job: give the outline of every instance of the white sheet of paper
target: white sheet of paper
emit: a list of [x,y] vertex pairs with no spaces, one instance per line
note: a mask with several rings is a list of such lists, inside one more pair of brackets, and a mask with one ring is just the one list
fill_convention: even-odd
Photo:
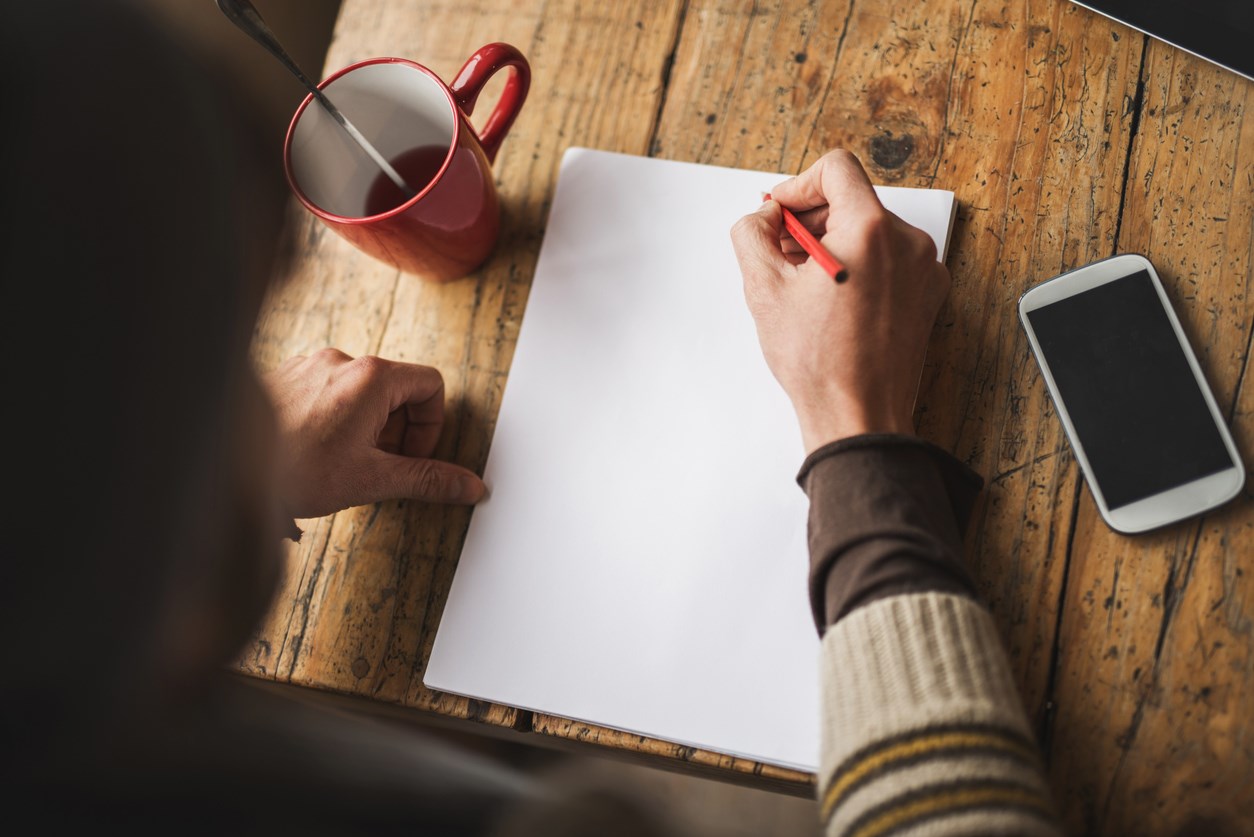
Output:
[[[729,227],[786,176],[575,149],[566,153],[485,472],[491,496],[475,510],[424,678],[427,687],[809,771],[819,765],[818,644],[807,601],[806,498],[793,480],[805,453],[790,405],[762,358],[729,238]],[[876,187],[887,208],[932,234],[943,254],[953,220],[953,193]]]

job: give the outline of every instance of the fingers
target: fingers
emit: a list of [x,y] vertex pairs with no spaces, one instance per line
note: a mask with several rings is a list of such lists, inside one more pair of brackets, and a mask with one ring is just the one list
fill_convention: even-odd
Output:
[[405,412],[400,409],[389,414],[383,428],[378,434],[377,446],[384,451],[391,453],[401,453],[406,434],[407,424]]
[[436,449],[443,427],[442,416],[437,415],[433,418],[425,418],[419,413],[429,405],[407,405],[390,413],[382,429],[378,434],[377,447],[387,452],[413,457],[430,457]]
[[803,226],[817,236],[821,236],[826,229],[827,218],[830,213],[830,207],[826,205],[817,208],[803,211],[794,211],[794,215]]
[[[441,373],[434,368],[406,363],[382,361],[388,365],[381,377],[391,409],[384,433],[399,421],[403,431],[397,443],[396,451],[409,456],[428,457],[437,445],[444,424],[444,385]],[[384,442],[384,434],[380,433],[380,443]]]
[[440,438],[444,421],[444,386],[441,372],[431,367],[387,360],[367,355],[352,362],[359,367],[363,391],[362,402],[376,398],[388,409],[386,420],[378,435],[377,446],[385,452],[423,459],[432,455]]
[[[821,239],[826,232],[826,224],[829,213],[829,207],[824,206],[811,210],[794,213],[799,222],[817,239]],[[803,262],[808,256],[805,250],[785,228],[780,242],[782,251],[794,264],[798,263],[798,259]]]
[[430,367],[388,360],[373,356],[362,356],[351,361],[352,372],[357,378],[355,385],[365,392],[378,394],[383,400],[387,413],[391,413],[405,405],[409,421],[442,421],[444,384],[440,371]]
[[801,174],[780,184],[772,190],[772,197],[795,212],[801,212],[829,205],[840,207],[841,213],[855,214],[883,209],[871,183],[857,158],[850,152],[839,149],[827,153]]
[[369,491],[375,500],[406,498],[435,503],[472,504],[482,499],[486,491],[483,481],[472,472],[460,466],[437,460],[416,458],[391,454],[380,450],[372,463]]
[[732,227],[731,237],[736,256],[747,284],[767,279],[792,269],[794,265],[785,257],[781,247],[781,237],[783,233],[782,216],[779,204],[774,199],[763,203],[758,210],[743,217]]
[[[432,455],[439,441],[443,427],[442,398],[438,405],[431,404],[418,407],[411,405],[407,406],[408,416],[399,452],[407,456],[420,457],[428,457]],[[436,406],[440,407],[439,412],[422,416],[419,411]]]
[[324,515],[351,506],[397,498],[411,498],[440,503],[474,503],[484,495],[483,482],[471,471],[450,463],[432,460],[444,423],[444,386],[441,374],[433,368],[367,356],[354,358],[335,349],[325,349],[307,356],[288,359],[271,378],[288,460],[282,490],[286,507],[303,517]]

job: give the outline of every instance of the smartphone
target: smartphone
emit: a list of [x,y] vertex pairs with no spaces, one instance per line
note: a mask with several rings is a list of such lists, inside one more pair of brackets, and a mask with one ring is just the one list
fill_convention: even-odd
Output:
[[1207,511],[1235,497],[1244,485],[1244,465],[1153,265],[1143,256],[1126,253],[1060,275],[1031,288],[1019,301],[1019,315],[1063,426],[1103,518],[1116,531],[1137,534]]

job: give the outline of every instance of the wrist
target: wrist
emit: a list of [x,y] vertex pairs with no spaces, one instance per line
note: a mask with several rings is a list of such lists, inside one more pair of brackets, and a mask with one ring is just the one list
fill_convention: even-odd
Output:
[[907,435],[914,435],[915,431],[912,414],[886,409],[876,409],[864,403],[848,402],[843,404],[838,403],[795,405],[806,455],[829,443],[851,437],[874,433],[887,433]]

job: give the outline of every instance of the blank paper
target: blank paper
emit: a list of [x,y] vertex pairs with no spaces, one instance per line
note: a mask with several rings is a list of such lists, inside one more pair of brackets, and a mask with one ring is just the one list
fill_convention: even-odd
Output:
[[[807,602],[806,498],[794,480],[804,454],[792,407],[762,359],[728,230],[787,175],[722,168],[572,148],[566,153],[485,472],[491,496],[475,509],[423,682],[432,688],[813,772],[819,763],[818,642]],[[955,203],[951,192],[876,187],[887,208],[932,234],[944,254]]]

